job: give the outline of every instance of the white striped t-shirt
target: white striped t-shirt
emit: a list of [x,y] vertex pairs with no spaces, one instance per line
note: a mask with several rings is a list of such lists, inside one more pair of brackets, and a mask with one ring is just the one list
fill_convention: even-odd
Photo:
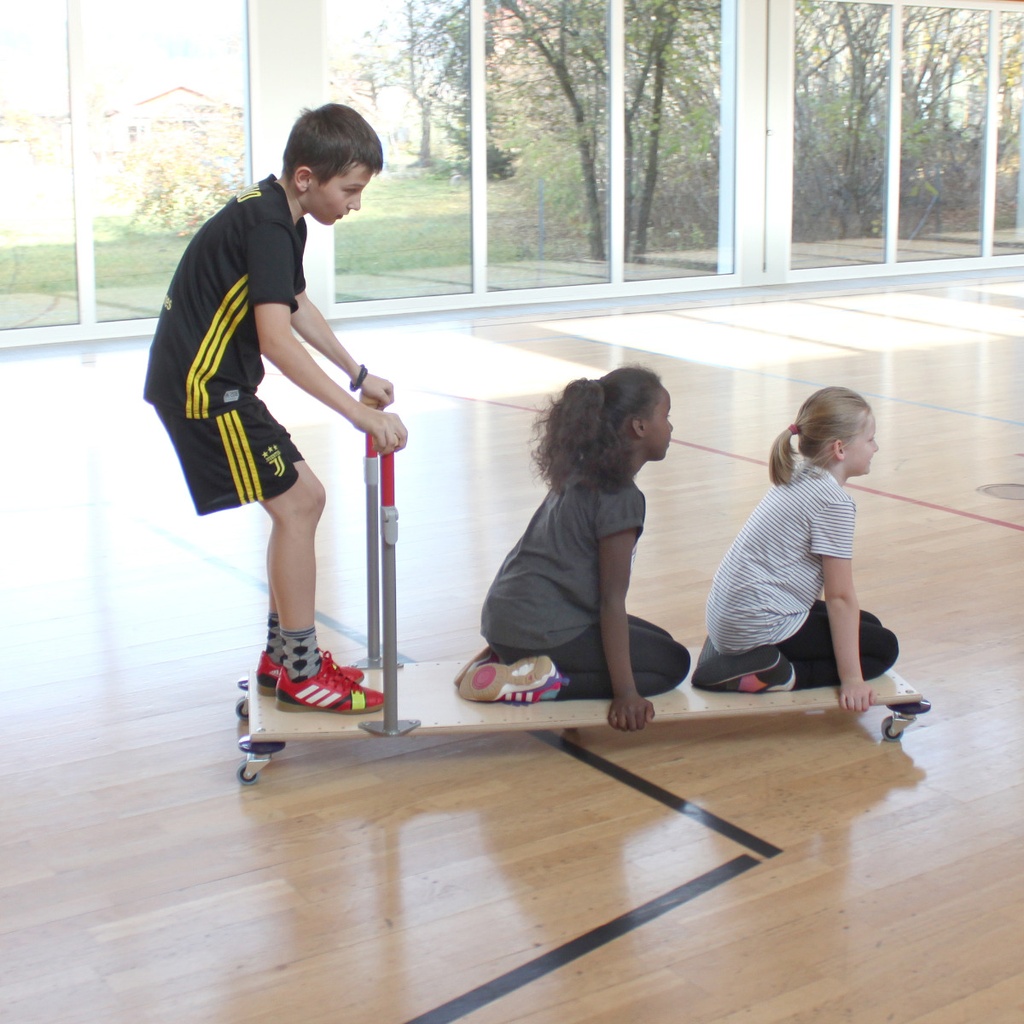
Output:
[[852,559],[856,505],[830,472],[799,463],[789,484],[774,486],[754,510],[724,558],[713,579],[706,610],[707,631],[714,645],[721,653],[741,653],[763,644],[778,643],[794,635],[802,626],[814,601],[820,598],[824,583],[821,555]]

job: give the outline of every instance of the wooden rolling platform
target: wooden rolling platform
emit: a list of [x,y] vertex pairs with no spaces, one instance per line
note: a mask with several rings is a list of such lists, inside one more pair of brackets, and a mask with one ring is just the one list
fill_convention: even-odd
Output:
[[[476,703],[460,698],[452,682],[462,664],[454,662],[405,664],[398,672],[400,732],[383,732],[386,736],[425,731],[453,733],[516,729],[566,729],[606,725],[607,701],[548,701],[526,706],[497,703]],[[248,717],[250,731],[239,743],[247,757],[238,768],[238,779],[246,785],[257,781],[257,773],[287,741],[333,739],[381,733],[383,714],[349,716],[315,712],[281,712],[273,698],[260,694],[253,678],[249,679],[250,690],[238,701],[238,717]],[[675,690],[652,699],[656,712],[655,725],[691,717],[716,717],[814,711],[838,709],[836,688],[829,688],[761,694],[717,693],[695,690],[686,681]],[[876,703],[893,711],[881,726],[884,740],[899,741],[904,729],[931,705],[898,674],[891,672],[872,682],[878,696]],[[383,670],[367,669],[364,685],[383,690]]]

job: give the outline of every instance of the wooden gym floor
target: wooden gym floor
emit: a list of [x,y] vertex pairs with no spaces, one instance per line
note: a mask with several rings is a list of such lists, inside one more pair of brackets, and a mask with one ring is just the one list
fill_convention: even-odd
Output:
[[[853,492],[860,508],[855,568],[861,600],[901,636],[899,672],[935,704],[897,744],[880,742],[881,710],[656,723],[641,734],[539,730],[290,743],[248,788],[236,782],[235,678],[253,668],[263,632],[265,515],[259,508],[195,518],[170,447],[141,396],[144,343],[0,353],[6,469],[0,500],[3,712],[0,829],[0,1019],[18,1024],[95,1022],[589,1024],[803,1024],[1019,1024],[1024,1017],[1024,817],[1021,572],[1024,519],[1024,290],[1013,276],[896,281],[875,291],[852,286],[683,298],[679,304],[344,328],[352,353],[394,381],[412,442],[397,458],[399,649],[404,660],[463,660],[479,648],[478,608],[492,574],[542,496],[527,459],[533,408],[570,379],[636,360],[658,369],[673,396],[674,443],[666,461],[641,472],[649,512],[635,567],[629,605],[698,650],[708,581],[730,540],[767,485],[766,448],[809,392],[826,383],[846,383],[870,396],[881,450]],[[321,639],[341,661],[366,653],[362,439],[284,381],[269,376],[263,393],[330,491],[319,546]]]

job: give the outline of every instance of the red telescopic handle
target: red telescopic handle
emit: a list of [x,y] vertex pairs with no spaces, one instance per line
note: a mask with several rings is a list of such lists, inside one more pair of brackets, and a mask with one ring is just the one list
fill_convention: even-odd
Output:
[[381,456],[380,460],[381,474],[381,507],[395,507],[394,453]]
[[[394,452],[380,457],[380,490],[382,507],[393,507],[395,503],[394,464]],[[370,459],[377,458],[378,454],[374,446],[373,439],[370,434],[366,434],[366,458]]]

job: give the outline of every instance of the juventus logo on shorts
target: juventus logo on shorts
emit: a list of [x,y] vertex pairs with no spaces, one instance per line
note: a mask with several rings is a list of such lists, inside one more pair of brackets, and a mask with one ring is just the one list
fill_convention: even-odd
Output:
[[278,445],[272,445],[261,454],[267,464],[273,467],[275,475],[279,477],[284,475],[286,468],[285,461]]

